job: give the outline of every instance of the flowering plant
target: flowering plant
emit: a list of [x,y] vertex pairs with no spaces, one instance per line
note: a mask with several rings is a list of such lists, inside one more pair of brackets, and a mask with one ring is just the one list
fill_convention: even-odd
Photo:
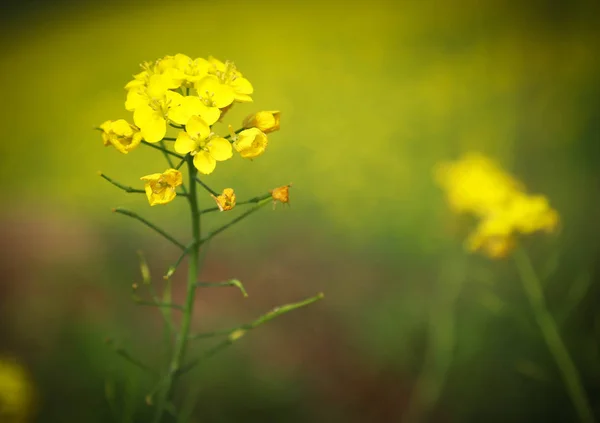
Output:
[[509,257],[513,258],[526,295],[545,342],[557,365],[568,393],[581,422],[589,423],[594,421],[594,416],[577,368],[561,336],[555,320],[547,306],[543,290],[542,280],[538,275],[527,253],[518,245],[521,237],[539,232],[553,233],[559,226],[559,215],[549,204],[548,199],[542,195],[532,195],[527,193],[523,184],[505,171],[494,161],[479,153],[468,153],[457,161],[442,163],[435,167],[435,178],[445,192],[450,208],[458,214],[469,214],[479,219],[476,228],[466,239],[465,248],[471,252],[481,252],[491,259],[498,260]]
[[[217,163],[232,159],[235,151],[242,158],[251,160],[263,155],[268,145],[268,134],[280,129],[280,111],[261,111],[247,117],[237,131],[229,124],[227,134],[217,134],[212,125],[221,121],[234,104],[252,102],[253,87],[232,62],[223,62],[212,57],[192,59],[182,53],[142,64],[142,71],[124,86],[127,92],[125,108],[133,114],[133,123],[121,119],[104,122],[99,128],[105,146],[112,146],[122,154],[128,154],[141,146],[147,146],[162,152],[169,166],[165,171],[148,174],[140,178],[144,183],[144,189],[126,186],[101,173],[104,179],[126,192],[145,194],[150,206],[169,204],[177,198],[184,198],[189,202],[191,219],[191,240],[186,244],[132,211],[115,207],[114,212],[134,218],[155,231],[180,249],[180,255],[164,274],[165,283],[161,297],[152,283],[148,267],[140,252],[143,286],[148,288],[149,300],[143,299],[138,292],[140,285],[133,284],[135,303],[157,307],[163,316],[172,353],[166,371],[158,376],[155,387],[147,399],[148,403],[156,406],[154,422],[160,422],[166,412],[178,414],[173,399],[174,386],[181,376],[200,362],[242,337],[246,332],[279,315],[322,299],[322,293],[299,302],[277,307],[252,322],[227,331],[218,331],[207,334],[191,334],[191,325],[197,287],[236,287],[247,297],[246,289],[238,279],[221,282],[201,282],[197,280],[201,264],[199,256],[212,238],[271,202],[289,203],[289,185],[284,185],[244,201],[237,201],[234,188],[226,188],[220,193],[209,187],[199,175],[209,175],[215,171]],[[213,212],[226,212],[243,205],[254,206],[215,231],[203,235],[201,222],[204,216]],[[171,301],[171,278],[185,256],[189,258],[189,264],[185,302],[182,306]],[[202,356],[189,360],[186,354],[190,340],[219,335],[226,336],[222,342],[205,351]],[[200,194],[198,187],[204,189],[216,206],[199,209]],[[120,347],[114,347],[120,355],[142,368],[148,367]],[[180,326],[176,328],[172,316],[173,309],[182,313]],[[188,181],[186,185],[180,168],[187,166]],[[167,136],[170,129],[176,131],[175,137]]]

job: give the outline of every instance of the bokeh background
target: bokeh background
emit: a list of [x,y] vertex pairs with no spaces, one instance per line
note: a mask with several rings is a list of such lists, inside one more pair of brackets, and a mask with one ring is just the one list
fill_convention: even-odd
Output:
[[[152,387],[145,374],[116,355],[104,341],[108,336],[145,361],[154,363],[162,336],[158,311],[131,303],[131,283],[141,281],[136,251],[144,250],[156,281],[179,254],[176,249],[135,221],[109,212],[114,206],[126,206],[184,238],[189,222],[184,202],[150,208],[143,196],[123,193],[97,176],[98,169],[127,185],[139,185],[139,176],[166,169],[161,153],[142,147],[126,156],[104,146],[94,127],[108,119],[127,118],[124,86],[142,62],[175,53],[232,59],[255,87],[254,104],[235,106],[226,119],[234,125],[253,110],[282,110],[282,131],[273,134],[266,154],[252,162],[235,159],[222,164],[205,181],[217,190],[233,185],[242,200],[293,181],[290,207],[266,208],[212,241],[201,278],[215,281],[238,277],[251,295],[246,299],[231,289],[202,290],[196,303],[195,331],[224,328],[251,320],[274,306],[324,292],[326,299],[260,327],[185,378],[178,394],[198,397],[194,422],[482,422],[574,421],[576,417],[559,375],[537,329],[511,261],[494,262],[462,252],[462,237],[431,175],[435,163],[475,149],[494,158],[525,182],[531,192],[546,194],[561,215],[562,231],[555,236],[535,236],[525,244],[544,280],[546,294],[600,419],[599,205],[600,49],[597,1],[579,1],[289,1],[106,2],[15,2],[2,11],[0,68],[1,112],[0,174],[4,184],[0,223],[0,402],[27,411],[20,422],[147,422],[151,413],[143,398]],[[208,229],[222,225],[234,213],[208,216],[203,226]],[[182,298],[185,271],[174,276],[175,297]],[[211,346],[209,341],[197,342],[191,355]],[[20,379],[29,388],[9,390]]]

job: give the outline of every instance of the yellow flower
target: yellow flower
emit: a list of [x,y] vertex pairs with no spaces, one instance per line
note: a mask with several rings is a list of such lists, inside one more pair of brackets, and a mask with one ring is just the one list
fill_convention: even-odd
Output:
[[440,185],[445,189],[449,204],[456,212],[473,214],[481,220],[474,231],[467,239],[466,246],[469,251],[480,251],[492,258],[501,258],[507,256],[515,246],[518,235],[525,235],[540,231],[552,232],[559,224],[559,214],[551,208],[546,197],[539,195],[529,195],[525,193],[523,185],[505,172],[492,161],[479,154],[469,154],[457,162],[440,165],[436,169],[436,177]]
[[233,137],[234,141],[233,145],[240,155],[241,157],[251,159],[260,156],[266,149],[268,142],[267,136],[259,128],[251,128],[242,131],[237,135]]
[[229,188],[225,188],[222,194],[218,196],[211,195],[215,200],[220,211],[226,211],[230,210],[235,206],[236,202],[236,197],[233,189]]
[[159,204],[166,204],[172,201],[176,196],[176,187],[182,185],[182,174],[178,170],[172,169],[168,169],[163,173],[157,173],[148,175],[141,178],[141,180],[145,181],[145,189],[149,203],[152,206]]
[[216,161],[224,161],[232,157],[232,149],[231,144],[227,140],[212,133],[209,125],[200,117],[196,116],[192,116],[187,123],[186,128],[186,132],[180,132],[175,142],[174,147],[175,151],[181,154],[185,154],[189,153],[194,156],[193,162],[195,167],[203,174],[208,174],[212,173],[216,166]]
[[553,232],[558,225],[559,218],[557,212],[551,208],[546,197],[538,195],[534,196],[530,196],[523,194],[516,194],[513,198],[509,205],[507,212],[514,224],[516,230],[524,234],[530,234],[539,231]]
[[479,224],[474,232],[468,238],[466,242],[466,247],[470,252],[480,251],[492,258],[502,258],[508,255],[512,250],[516,244],[513,236],[514,230],[514,224],[506,213],[504,213],[482,220]]
[[439,164],[435,170],[435,176],[439,184],[445,191],[450,207],[457,213],[469,212],[479,216],[485,216],[492,210],[505,204],[514,194],[520,190],[521,185],[509,175],[504,172],[495,162],[478,153],[469,153],[457,162]]
[[244,120],[243,125],[244,128],[257,128],[266,134],[272,132],[276,131],[280,129],[280,111],[261,111],[254,114],[250,115]]
[[214,57],[210,56],[208,60],[211,66],[209,70],[209,74],[215,75],[221,83],[229,87],[233,92],[235,102],[252,102],[251,94],[253,93],[253,88],[251,84],[247,79],[243,77],[242,73],[238,71],[235,65],[232,61],[227,61],[224,63]]
[[235,99],[234,90],[229,86],[220,82],[216,76],[212,75],[207,75],[207,76],[199,80],[195,85],[196,90],[198,95],[204,104],[209,107],[225,108],[231,105]]
[[112,145],[119,151],[124,154],[126,154],[137,147],[142,142],[142,135],[139,129],[135,126],[122,119],[114,121],[106,121],[99,127],[102,131],[102,138],[105,146]]
[[138,105],[134,111],[134,121],[141,130],[145,140],[152,143],[157,142],[163,139],[166,133],[167,123],[172,122],[181,125],[186,125],[189,119],[195,115],[199,115],[208,125],[212,125],[219,119],[220,111],[217,107],[208,107],[197,97],[187,96],[185,97],[178,93],[166,89],[160,96],[150,97],[148,94],[149,102]]
[[0,418],[2,422],[13,423],[22,423],[28,421],[34,407],[35,397],[34,387],[26,370],[13,359],[4,357],[0,357]]
[[289,185],[282,186],[269,191],[271,194],[273,201],[273,207],[275,207],[277,201],[281,202],[282,203],[288,203],[289,205],[289,188],[293,185],[291,184],[287,184]]

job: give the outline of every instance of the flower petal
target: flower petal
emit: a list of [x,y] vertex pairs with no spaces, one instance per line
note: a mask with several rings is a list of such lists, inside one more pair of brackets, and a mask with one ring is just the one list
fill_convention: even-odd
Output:
[[169,119],[176,123],[180,125],[186,125],[191,116],[200,114],[203,111],[204,107],[200,98],[193,96],[187,96],[180,99],[179,103],[171,107],[169,111]]
[[166,122],[160,113],[156,112],[149,105],[145,105],[142,107],[137,108],[134,112],[134,122],[141,130],[142,135],[145,140],[152,143],[160,141],[166,135]]
[[214,158],[210,154],[209,152],[205,151],[199,151],[194,157],[194,165],[198,170],[200,172],[204,174],[208,174],[212,173],[216,166],[216,162]]
[[186,124],[186,132],[191,136],[198,139],[203,140],[207,138],[210,134],[210,129],[209,124],[206,123],[201,117],[197,116],[191,116]]
[[174,144],[174,148],[177,153],[182,154],[186,154],[197,149],[198,148],[197,144],[190,136],[187,132],[179,132],[176,140]]
[[216,137],[211,139],[207,145],[211,156],[218,161],[223,161],[228,159],[232,157],[232,147],[229,141],[220,137]]

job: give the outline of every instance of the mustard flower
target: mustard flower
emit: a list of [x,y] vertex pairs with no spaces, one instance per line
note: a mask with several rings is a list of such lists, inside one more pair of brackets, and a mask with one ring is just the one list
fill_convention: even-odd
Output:
[[492,161],[479,154],[469,154],[457,162],[438,166],[436,170],[436,177],[446,193],[449,204],[457,213],[470,213],[480,219],[478,225],[466,242],[467,249],[471,251],[481,251],[488,256],[495,259],[507,256],[516,245],[517,235],[525,235],[540,231],[552,232],[558,226],[559,220],[558,212],[551,208],[546,197],[539,195],[530,195],[526,193],[522,184],[504,171]]
[[112,145],[120,152],[126,154],[137,147],[141,143],[142,135],[139,129],[135,126],[120,118],[119,120],[113,121],[108,120],[99,126],[102,131],[102,138],[105,146]]
[[478,153],[469,153],[457,162],[439,164],[435,170],[435,176],[438,182],[445,191],[450,206],[456,213],[472,213],[478,216],[484,216],[506,203],[513,195],[521,189],[521,185],[509,175],[504,172],[495,162]]
[[257,128],[266,134],[272,132],[276,131],[280,129],[280,111],[261,111],[254,114],[247,116],[243,123],[243,128]]
[[165,135],[168,122],[173,122],[179,125],[185,125],[192,116],[197,115],[201,116],[204,121],[211,125],[215,123],[220,117],[220,110],[216,107],[208,107],[198,97],[184,96],[171,90],[164,90],[161,96],[153,97],[146,96],[149,101],[145,103],[137,105],[134,111],[134,121],[141,130],[145,140],[152,143],[157,142],[163,139]]
[[217,196],[211,195],[215,200],[220,211],[227,211],[233,209],[236,203],[236,197],[233,189],[229,188],[225,188],[221,195]]
[[172,169],[168,169],[163,173],[158,173],[147,175],[141,178],[141,180],[145,181],[145,190],[150,205],[153,206],[159,204],[166,204],[172,201],[176,196],[176,187],[182,185],[182,174],[178,170]]
[[267,136],[259,128],[251,128],[242,131],[233,137],[234,142],[233,143],[234,147],[241,157],[251,159],[259,156],[263,154],[268,144]]
[[175,151],[181,154],[185,154],[190,153],[193,157],[194,166],[203,174],[209,174],[213,172],[216,166],[216,161],[225,161],[232,157],[232,149],[231,144],[227,140],[212,133],[208,123],[198,116],[192,116],[187,123],[186,128],[186,132],[180,132],[175,142],[174,147]]
[[207,75],[208,71],[211,66],[209,62],[202,58],[192,59],[188,56],[183,54],[177,54],[174,56],[166,56],[157,62],[157,67],[160,72],[168,75],[181,86],[188,88],[193,87],[195,83]]
[[235,96],[234,90],[229,86],[220,82],[216,76],[212,75],[208,75],[201,79],[195,84],[196,90],[198,95],[206,106],[211,107],[225,108],[229,106],[234,102]]
[[237,102],[252,102],[251,94],[253,93],[253,88],[251,84],[247,79],[243,77],[242,73],[238,71],[235,65],[232,61],[227,61],[224,63],[211,56],[207,59],[210,65],[209,74],[216,76],[220,83],[230,88],[233,93],[234,99]]

